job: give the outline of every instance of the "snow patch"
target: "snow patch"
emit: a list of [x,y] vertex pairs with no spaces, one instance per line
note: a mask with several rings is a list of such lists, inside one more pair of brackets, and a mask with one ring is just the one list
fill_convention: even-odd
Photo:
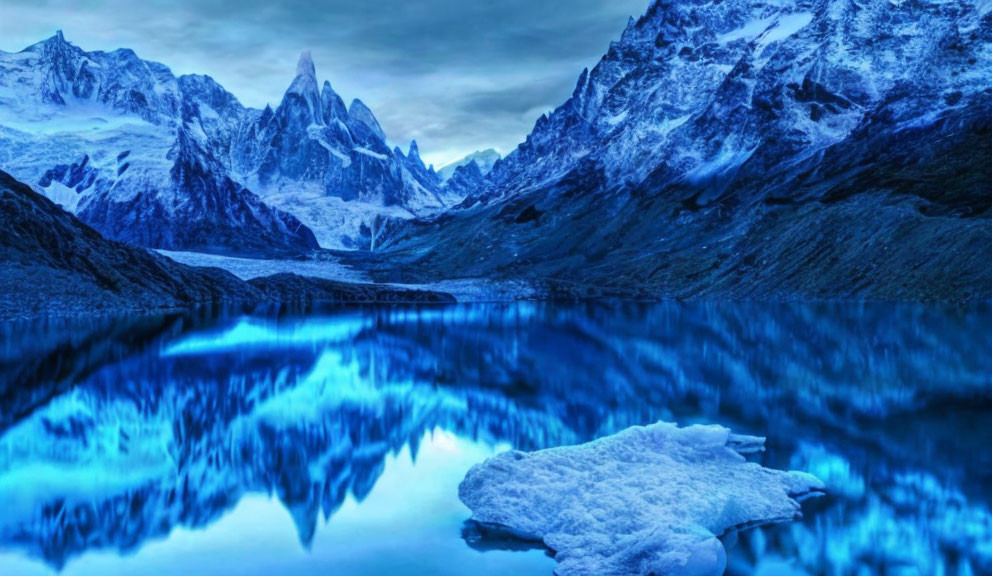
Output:
[[384,161],[388,160],[388,158],[385,154],[378,153],[363,147],[354,147],[352,151]]
[[735,41],[744,39],[749,40],[755,38],[767,29],[775,20],[777,16],[772,16],[767,18],[750,21],[740,28],[731,31],[717,36],[717,42],[722,45],[725,45]]
[[679,428],[675,424],[661,423],[646,427],[636,427],[584,445],[551,449],[528,454],[515,451],[503,453],[470,470],[459,488],[459,497],[473,512],[472,520],[483,526],[529,540],[541,541],[556,552],[557,576],[637,575],[642,574],[688,575],[723,574],[727,556],[717,536],[747,527],[789,521],[801,517],[800,499],[821,493],[825,486],[811,474],[771,470],[746,461],[740,452],[752,452],[764,439],[732,435],[728,429],[716,425]]
[[777,25],[770,29],[762,38],[762,43],[766,45],[783,40],[793,35],[811,23],[813,19],[813,14],[809,11],[781,16],[777,21]]
[[60,206],[68,212],[75,213],[82,195],[74,189],[68,187],[58,181],[54,181],[47,187],[42,187],[38,190],[50,200]]
[[717,37],[717,42],[723,46],[738,40],[747,40],[760,39],[758,53],[772,43],[783,40],[793,35],[812,22],[813,16],[812,12],[800,12],[786,15],[777,14],[767,18],[750,21],[742,27]]

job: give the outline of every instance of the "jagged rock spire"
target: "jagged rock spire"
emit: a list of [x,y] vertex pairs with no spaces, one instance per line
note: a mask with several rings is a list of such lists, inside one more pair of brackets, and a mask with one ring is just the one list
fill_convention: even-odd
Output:
[[315,68],[310,51],[303,51],[298,61],[296,75],[285,95],[281,106],[290,105],[292,100],[299,98],[308,106],[308,119],[317,124],[323,124],[323,116],[321,102],[321,96],[317,84]]
[[348,110],[349,119],[366,127],[381,140],[385,141],[386,139],[384,132],[379,123],[372,112],[363,102],[358,99],[354,99],[351,104]]
[[343,100],[333,89],[329,81],[325,81],[321,91],[321,103],[324,122],[329,125],[338,120],[346,123],[348,116],[347,108]]
[[312,53],[308,50],[302,51],[297,64],[297,77],[303,77],[316,78],[315,66],[312,59]]

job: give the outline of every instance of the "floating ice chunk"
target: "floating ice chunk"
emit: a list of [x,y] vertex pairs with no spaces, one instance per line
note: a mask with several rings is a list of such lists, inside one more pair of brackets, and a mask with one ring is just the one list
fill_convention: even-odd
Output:
[[737,529],[793,520],[801,516],[800,499],[823,491],[823,484],[811,474],[770,470],[745,460],[736,447],[752,452],[762,439],[730,435],[730,430],[716,425],[679,428],[673,424],[661,423],[646,427],[636,427],[584,445],[551,449],[533,453],[505,452],[470,470],[459,489],[459,497],[473,512],[472,519],[484,527],[528,540],[542,541],[556,553],[558,576],[646,575],[721,575],[727,562],[723,545],[716,537]]

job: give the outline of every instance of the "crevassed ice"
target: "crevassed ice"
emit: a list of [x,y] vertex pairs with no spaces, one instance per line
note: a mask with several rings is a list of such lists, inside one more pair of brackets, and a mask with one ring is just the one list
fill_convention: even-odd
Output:
[[483,526],[527,540],[540,540],[555,552],[558,576],[642,575],[720,575],[726,567],[725,551],[717,536],[742,528],[793,520],[801,516],[801,499],[823,492],[824,484],[811,474],[771,470],[745,460],[740,451],[753,451],[764,439],[732,435],[728,429],[720,426],[695,426],[682,429],[673,424],[661,423],[646,427],[636,427],[584,445],[551,449],[528,454],[515,451],[503,453],[470,470],[459,489],[459,497],[473,512],[472,520]]

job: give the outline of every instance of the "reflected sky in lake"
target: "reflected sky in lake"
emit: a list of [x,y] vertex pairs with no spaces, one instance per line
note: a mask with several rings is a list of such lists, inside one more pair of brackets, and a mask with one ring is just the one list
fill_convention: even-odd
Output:
[[0,326],[0,574],[271,574],[550,574],[555,564],[544,551],[482,540],[462,529],[469,512],[457,500],[457,485],[469,467],[502,449],[531,450],[587,441],[636,425],[656,422],[715,423],[768,438],[763,465],[812,471],[828,483],[830,496],[807,504],[804,521],[728,536],[729,574],[992,574],[992,354],[992,310],[895,305],[518,304],[514,305],[343,309],[308,315],[241,316],[214,312],[128,320]]

